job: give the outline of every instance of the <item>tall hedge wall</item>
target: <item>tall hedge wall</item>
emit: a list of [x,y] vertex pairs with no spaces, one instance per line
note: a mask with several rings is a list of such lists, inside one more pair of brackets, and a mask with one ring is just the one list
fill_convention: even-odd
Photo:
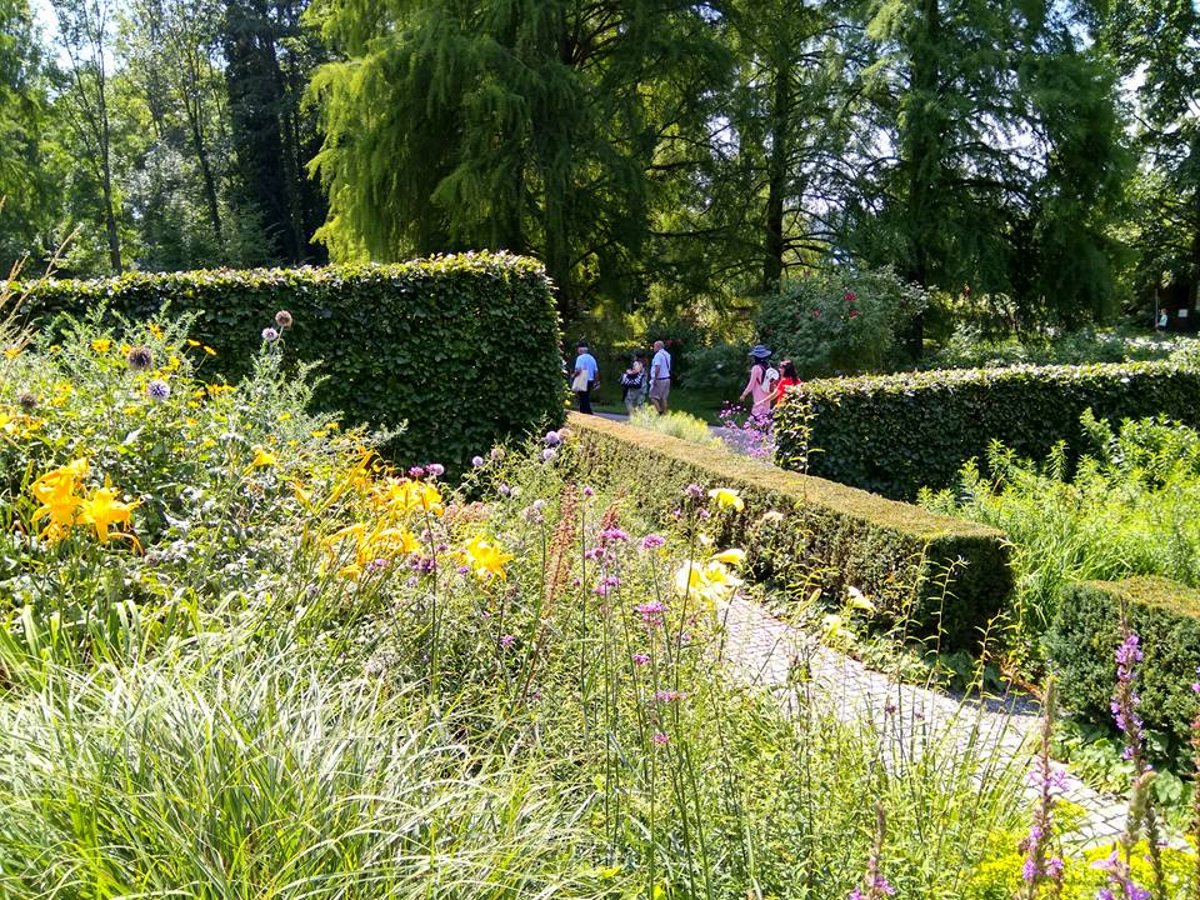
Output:
[[50,282],[33,287],[25,312],[48,327],[59,313],[80,315],[104,303],[112,313],[136,320],[152,316],[169,304],[171,311],[197,314],[191,337],[217,349],[219,355],[206,363],[212,373],[233,382],[244,375],[277,310],[291,311],[295,325],[283,336],[288,359],[323,363],[317,371],[326,378],[315,394],[322,409],[341,411],[347,422],[394,426],[406,421],[409,427],[388,450],[401,462],[439,461],[457,467],[501,438],[562,418],[564,389],[559,350],[560,328],[548,281],[537,261],[507,255],[470,254],[419,260],[403,264],[241,271],[225,270],[162,274],[133,273],[113,280]]
[[1090,582],[1069,584],[1059,604],[1056,619],[1044,640],[1045,648],[1059,677],[1062,699],[1069,708],[1097,722],[1112,725],[1110,702],[1116,683],[1115,652],[1122,639],[1119,626],[1121,605],[1125,604],[1130,625],[1139,636],[1144,657],[1139,670],[1140,714],[1149,727],[1169,733],[1176,748],[1187,747],[1189,724],[1198,711],[1197,697],[1191,686],[1198,681],[1197,668],[1200,664],[1200,591],[1166,579],[1146,576],[1115,582]]
[[[974,646],[991,619],[1004,608],[1013,586],[1003,534],[986,526],[932,514],[920,508],[819,479],[786,472],[718,447],[702,446],[645,429],[571,413],[573,464],[582,479],[624,487],[642,508],[665,519],[679,504],[682,489],[692,482],[707,488],[722,486],[735,488],[746,502],[746,509],[732,521],[727,539],[746,549],[753,565],[772,573],[813,583],[837,603],[845,586],[856,586],[876,602],[881,618],[888,622],[910,621],[924,634],[940,633],[945,646]],[[945,572],[951,573],[947,591],[943,586]]]
[[[1166,361],[1092,365],[950,370],[812,381],[796,393],[808,402],[811,413],[809,472],[898,499],[913,499],[921,487],[945,488],[953,485],[961,465],[970,457],[982,457],[991,440],[1000,440],[1022,456],[1041,458],[1061,439],[1078,449],[1084,437],[1078,419],[1090,407],[1098,417],[1116,420],[1164,414],[1200,426],[1200,373]],[[797,457],[804,440],[803,404],[783,404],[776,417],[780,464]]]

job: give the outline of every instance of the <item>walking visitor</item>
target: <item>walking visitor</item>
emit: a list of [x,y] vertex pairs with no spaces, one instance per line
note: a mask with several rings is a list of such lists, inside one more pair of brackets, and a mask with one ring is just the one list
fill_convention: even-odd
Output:
[[785,359],[780,364],[781,376],[773,393],[772,404],[777,405],[786,399],[788,389],[801,384],[793,360]]
[[654,354],[651,365],[649,397],[659,415],[664,414],[668,408],[668,399],[671,382],[672,360],[671,356],[666,349],[663,341],[659,340],[653,343]]
[[643,405],[645,401],[648,382],[648,376],[645,351],[639,350],[634,353],[630,367],[622,374],[621,381],[624,402],[628,416],[632,416],[634,410]]
[[579,412],[592,415],[591,394],[599,385],[599,374],[598,365],[595,359],[590,353],[586,341],[580,341],[577,347],[577,355],[574,365],[571,388],[575,395]]
[[754,347],[750,352],[751,363],[750,378],[738,400],[744,400],[749,395],[753,401],[752,416],[760,418],[769,416],[776,383],[780,374],[769,365],[771,351],[761,344]]

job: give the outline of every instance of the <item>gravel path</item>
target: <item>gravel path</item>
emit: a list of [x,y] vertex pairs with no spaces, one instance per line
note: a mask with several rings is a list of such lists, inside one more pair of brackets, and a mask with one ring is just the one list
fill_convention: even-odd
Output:
[[[897,757],[934,742],[953,741],[962,747],[973,742],[981,758],[1032,760],[1040,724],[1040,709],[1026,696],[975,702],[916,686],[902,684],[822,645],[798,629],[772,616],[756,602],[738,597],[723,609],[728,636],[725,652],[735,674],[745,682],[762,685],[773,691],[787,710],[792,705],[797,672],[806,674],[813,699],[826,704],[845,721],[871,719],[881,734],[885,734]],[[1064,799],[1086,810],[1077,831],[1067,837],[1077,848],[1113,843],[1123,830],[1126,816],[1125,798],[1101,795],[1067,772]]]

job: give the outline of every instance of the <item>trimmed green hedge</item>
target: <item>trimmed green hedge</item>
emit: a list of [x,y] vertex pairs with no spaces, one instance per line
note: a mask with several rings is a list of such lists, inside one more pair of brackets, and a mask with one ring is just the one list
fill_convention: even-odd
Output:
[[624,487],[642,508],[664,519],[679,505],[682,489],[692,482],[707,488],[722,486],[736,489],[747,503],[745,511],[732,520],[727,540],[747,549],[752,564],[768,574],[813,581],[836,603],[847,585],[857,587],[873,600],[884,622],[912,622],[922,634],[941,633],[944,646],[975,646],[990,621],[1005,608],[1013,586],[1003,534],[985,526],[932,514],[922,509],[823,480],[788,472],[718,448],[690,443],[652,431],[572,413],[574,464],[581,479]]
[[151,317],[168,305],[172,311],[197,314],[191,336],[219,351],[201,370],[234,382],[244,375],[278,309],[291,311],[295,325],[283,336],[287,358],[301,362],[322,361],[316,403],[323,409],[342,412],[350,422],[384,426],[409,425],[387,450],[401,463],[439,461],[455,469],[506,437],[562,419],[565,387],[561,369],[559,324],[550,287],[539,262],[503,254],[466,254],[396,264],[240,271],[224,270],[161,274],[132,273],[113,280],[48,282],[34,287],[24,311],[40,324],[52,327],[57,314],[81,315],[104,303],[114,315],[136,320]]
[[1121,641],[1119,622],[1122,602],[1126,605],[1130,626],[1139,636],[1144,659],[1138,667],[1141,716],[1149,727],[1170,734],[1177,749],[1187,745],[1189,724],[1197,712],[1197,698],[1190,685],[1198,681],[1197,668],[1200,664],[1200,591],[1169,580],[1150,576],[1140,576],[1117,582],[1086,582],[1070,584],[1064,591],[1054,623],[1044,639],[1045,649],[1059,678],[1062,699],[1069,709],[1098,723],[1113,725],[1110,703],[1116,682],[1115,652]]
[[[1056,443],[1064,439],[1072,450],[1081,446],[1085,438],[1078,421],[1088,407],[1101,419],[1143,418],[1163,413],[1191,425],[1200,425],[1200,373],[1167,361],[1092,365],[950,370],[810,381],[796,395],[806,400],[812,415],[808,444],[815,450],[808,458],[810,473],[899,499],[913,499],[921,487],[941,489],[953,486],[964,461],[983,456],[990,442],[998,439],[1024,457],[1043,458]],[[776,432],[781,466],[804,450],[804,403],[783,404],[776,414]]]

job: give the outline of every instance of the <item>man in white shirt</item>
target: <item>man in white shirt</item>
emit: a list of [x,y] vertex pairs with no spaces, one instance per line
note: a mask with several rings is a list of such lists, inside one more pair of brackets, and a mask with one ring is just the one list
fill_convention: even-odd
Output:
[[670,354],[665,350],[664,343],[660,340],[653,344],[654,354],[651,365],[649,397],[660,415],[667,411],[671,379],[672,360]]

